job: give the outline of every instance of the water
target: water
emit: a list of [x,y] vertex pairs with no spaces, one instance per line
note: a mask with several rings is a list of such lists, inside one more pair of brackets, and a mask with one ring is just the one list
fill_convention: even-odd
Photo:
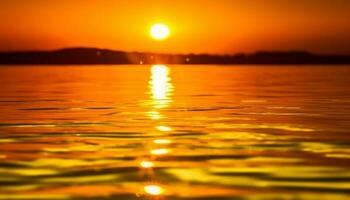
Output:
[[45,67],[0,67],[0,199],[214,199],[350,199],[350,67],[318,66],[311,67],[235,66],[157,66],[98,66],[76,67],[67,66]]

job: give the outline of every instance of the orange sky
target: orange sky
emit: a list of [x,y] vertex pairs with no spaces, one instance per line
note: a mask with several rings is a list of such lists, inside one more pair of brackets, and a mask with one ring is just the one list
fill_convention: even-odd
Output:
[[[0,50],[53,49],[78,46],[106,48],[118,50],[137,51],[154,51],[172,53],[224,53],[253,52],[257,50],[306,50],[321,53],[350,53],[350,0],[344,0],[185,0],[71,0],[0,0],[1,11],[0,16]],[[172,30],[172,35],[168,40],[160,42],[152,40],[149,36],[149,27],[155,22],[162,22],[168,24]]]

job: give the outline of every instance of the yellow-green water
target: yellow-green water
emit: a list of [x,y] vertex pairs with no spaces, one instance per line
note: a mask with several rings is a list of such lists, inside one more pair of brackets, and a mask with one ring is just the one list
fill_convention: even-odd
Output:
[[350,67],[318,66],[175,66],[156,65],[152,66],[53,66],[0,67],[0,199],[213,199],[350,199]]

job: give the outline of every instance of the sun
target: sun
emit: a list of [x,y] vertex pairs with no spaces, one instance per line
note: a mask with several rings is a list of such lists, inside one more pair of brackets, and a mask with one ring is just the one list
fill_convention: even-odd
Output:
[[151,26],[150,33],[151,37],[156,40],[163,40],[168,38],[170,34],[170,30],[168,26],[164,24],[158,23],[159,24],[155,24]]

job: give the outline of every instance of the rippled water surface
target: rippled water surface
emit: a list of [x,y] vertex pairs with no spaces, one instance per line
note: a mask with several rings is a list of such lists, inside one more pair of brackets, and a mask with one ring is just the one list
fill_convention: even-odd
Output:
[[350,199],[350,67],[314,66],[307,67],[239,66],[174,66],[157,65],[153,66],[114,66],[0,67],[0,199],[215,199]]

